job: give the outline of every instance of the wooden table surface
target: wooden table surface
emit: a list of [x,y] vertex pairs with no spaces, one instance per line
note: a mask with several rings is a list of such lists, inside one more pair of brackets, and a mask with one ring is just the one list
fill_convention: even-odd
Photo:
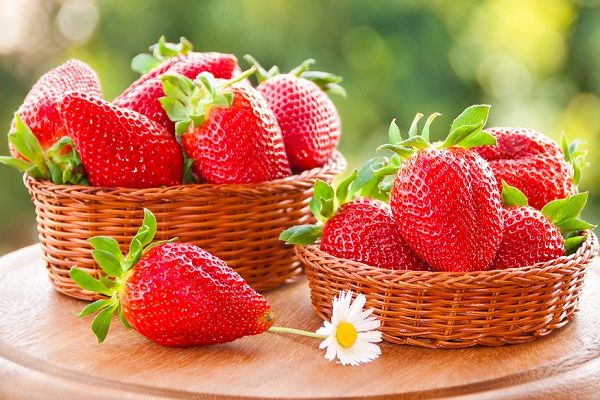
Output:
[[[90,320],[73,316],[86,304],[54,292],[48,281],[38,246],[31,246],[0,258],[0,399],[182,399],[296,398],[325,399],[341,398],[456,399],[600,399],[600,267],[597,262],[591,266],[586,282],[580,312],[575,320],[566,327],[532,343],[494,348],[481,347],[455,350],[436,350],[384,344],[382,358],[361,367],[346,367],[326,361],[317,340],[301,337],[265,334],[218,346],[178,349],[160,347],[132,331],[126,331],[115,321],[105,344],[97,345],[89,327]],[[275,311],[280,325],[315,330],[321,322],[310,309],[306,282],[302,280],[266,294]]]

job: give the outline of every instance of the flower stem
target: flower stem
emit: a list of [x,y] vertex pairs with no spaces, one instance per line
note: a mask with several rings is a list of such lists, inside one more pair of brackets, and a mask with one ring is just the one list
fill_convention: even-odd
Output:
[[267,332],[276,333],[283,333],[292,334],[314,338],[323,339],[327,338],[327,336],[326,335],[322,335],[312,332],[297,329],[278,326],[273,326],[267,330],[269,331]]

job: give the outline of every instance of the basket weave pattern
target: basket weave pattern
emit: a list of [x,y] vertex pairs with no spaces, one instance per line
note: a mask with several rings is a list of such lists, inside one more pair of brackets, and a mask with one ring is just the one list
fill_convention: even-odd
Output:
[[73,297],[92,300],[99,297],[79,288],[69,277],[70,268],[76,265],[97,277],[100,271],[91,257],[91,249],[87,241],[91,237],[99,235],[113,236],[124,251],[143,220],[143,208],[148,208],[156,215],[158,227],[156,239],[161,240],[178,237],[179,241],[194,243],[223,259],[241,275],[257,290],[273,289],[303,271],[300,263],[295,259],[293,250],[278,240],[279,233],[290,226],[315,222],[308,208],[315,180],[320,179],[329,182],[346,167],[346,161],[337,151],[330,162],[324,167],[306,171],[298,175],[263,183],[238,185],[193,184],[161,188],[138,189],[90,187],[71,185],[57,185],[25,176],[24,180],[35,206],[40,240],[51,281],[58,291]]
[[327,319],[331,317],[332,298],[342,290],[350,290],[364,294],[367,299],[367,308],[374,308],[374,314],[380,318],[383,337],[388,342],[434,348],[457,348],[478,345],[495,346],[531,341],[565,325],[574,317],[585,277],[585,269],[598,252],[598,240],[593,232],[588,232],[586,240],[576,253],[532,266],[502,270],[456,273],[417,271],[392,271],[334,257],[322,251],[316,245],[296,246],[296,254],[303,263],[309,283],[312,306],[321,318]]

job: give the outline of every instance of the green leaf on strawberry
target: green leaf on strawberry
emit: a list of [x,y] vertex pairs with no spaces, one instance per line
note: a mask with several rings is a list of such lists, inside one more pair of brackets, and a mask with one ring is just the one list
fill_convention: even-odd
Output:
[[582,170],[590,165],[586,159],[588,152],[580,147],[585,143],[582,141],[577,139],[569,143],[565,133],[563,132],[561,136],[561,146],[565,159],[571,166],[573,170],[573,182],[577,185],[580,183]]
[[189,52],[193,50],[193,45],[185,37],[181,37],[179,43],[172,43],[166,42],[165,36],[161,36],[156,44],[151,45],[149,48],[152,54],[143,53],[134,57],[131,62],[131,69],[135,72],[142,74],[144,74],[157,67],[165,61],[176,56],[188,54]]
[[[346,98],[346,91],[340,84],[344,78],[324,71],[310,71],[310,66],[315,63],[315,59],[307,59],[300,65],[291,70],[289,74],[312,81],[325,92],[339,95]],[[244,59],[256,69],[256,75],[259,83],[260,83],[268,79],[281,74],[280,70],[278,66],[273,66],[267,71],[255,58],[250,55],[245,55]]]
[[502,181],[502,197],[504,205],[509,207],[512,206],[528,206],[528,201],[526,195],[521,191],[517,188],[508,184],[504,181]]
[[175,123],[176,135],[181,136],[186,132],[192,123],[195,128],[203,124],[210,109],[215,106],[230,107],[233,102],[233,94],[226,89],[233,84],[241,81],[254,73],[256,69],[252,68],[226,81],[218,82],[210,72],[201,72],[197,78],[193,80],[176,73],[168,73],[160,76],[165,96],[158,99],[170,119]]
[[322,235],[323,227],[322,225],[312,225],[309,224],[305,225],[300,225],[289,228],[284,231],[280,234],[279,239],[287,244],[295,244],[306,245],[315,243]]
[[[588,193],[584,192],[563,199],[559,199],[549,202],[541,211],[560,231],[565,241],[565,250],[568,255],[578,248],[585,239],[585,236],[579,234],[580,232],[595,228],[596,226],[588,222],[581,219],[580,215],[586,205]],[[521,207],[528,205],[528,200],[524,193],[503,181],[502,184],[502,198],[505,206],[510,207],[514,206]]]
[[[439,147],[457,147],[468,148],[485,145],[496,145],[496,139],[491,135],[483,130],[488,118],[490,107],[489,105],[473,105],[464,110],[453,122],[450,129],[450,133]],[[418,130],[419,122],[424,114],[417,113],[411,124],[408,134],[408,138],[404,139],[394,120],[390,125],[389,134],[389,143],[379,146],[377,150],[390,150],[396,153],[394,157],[401,160],[410,157],[415,151],[432,146],[430,142],[430,126],[435,119],[442,114],[433,112],[427,119],[420,134]],[[397,171],[397,169],[391,168],[383,170],[380,167],[379,174],[388,173],[393,176]],[[399,166],[401,162],[396,162],[391,164]]]

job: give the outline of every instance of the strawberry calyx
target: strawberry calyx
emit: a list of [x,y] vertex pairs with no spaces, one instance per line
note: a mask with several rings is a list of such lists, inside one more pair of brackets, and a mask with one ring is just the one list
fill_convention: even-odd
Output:
[[191,124],[195,127],[202,126],[212,106],[230,107],[233,102],[233,94],[229,87],[235,83],[242,81],[254,73],[256,69],[252,68],[226,81],[218,80],[209,72],[202,72],[193,80],[177,73],[170,73],[161,75],[165,96],[158,99],[170,119],[175,123],[176,135],[181,136],[186,132]]
[[19,115],[15,113],[15,129],[8,134],[8,140],[14,148],[22,157],[0,156],[0,163],[11,166],[36,179],[49,180],[56,184],[64,184],[87,185],[82,163],[71,138],[65,136],[60,139],[49,148],[44,150],[36,136]]
[[341,181],[335,189],[329,184],[319,179],[316,180],[313,190],[313,196],[308,206],[318,222],[317,224],[307,224],[290,227],[280,234],[279,239],[283,241],[287,244],[298,244],[305,245],[314,243],[322,236],[323,226],[328,220],[336,214],[339,207],[349,201],[353,200],[356,196],[351,187],[359,175],[359,171],[355,170]]
[[377,187],[377,195],[381,198],[388,198],[393,182],[385,180],[386,176],[395,176],[404,160],[408,158],[417,151],[431,147],[442,148],[460,147],[465,148],[487,145],[496,145],[496,139],[491,135],[483,130],[487,120],[491,106],[483,104],[468,107],[452,122],[450,132],[443,143],[430,143],[430,127],[434,120],[442,114],[436,112],[428,116],[420,132],[419,131],[419,121],[425,116],[421,113],[416,114],[408,131],[408,138],[404,137],[394,119],[390,124],[388,131],[388,143],[378,146],[377,151],[390,150],[395,154],[388,158],[378,158],[371,167],[372,171],[370,175],[372,181],[363,187]]
[[[291,70],[288,74],[314,82],[320,88],[325,92],[331,93],[346,97],[346,91],[340,84],[343,79],[342,77],[334,74],[322,71],[310,71],[310,67],[315,63],[315,59],[307,59],[298,66]],[[245,55],[244,58],[247,62],[256,68],[256,76],[259,84],[268,79],[281,74],[279,67],[275,65],[268,70],[265,69],[255,58],[250,55]]]
[[[565,242],[565,251],[568,255],[572,253],[585,241],[585,236],[579,233],[590,229],[594,229],[596,226],[582,219],[580,215],[587,202],[588,196],[588,192],[582,192],[563,199],[557,199],[550,202],[543,207],[541,213],[545,216],[560,230]],[[506,207],[521,207],[529,205],[526,195],[522,191],[502,181],[502,198]]]
[[582,145],[586,143],[582,140],[576,139],[569,143],[564,131],[561,136],[561,146],[566,162],[570,164],[572,168],[572,178],[575,185],[579,185],[581,178],[582,170],[590,165],[586,159],[588,152],[582,148]]
[[450,132],[443,143],[431,143],[429,134],[431,124],[441,113],[434,113],[429,116],[420,133],[418,126],[423,114],[417,113],[413,120],[408,132],[408,137],[405,139],[393,119],[389,129],[389,143],[379,146],[378,151],[383,150],[391,150],[404,159],[409,157],[416,151],[434,146],[440,148],[446,148],[455,147],[468,148],[486,145],[496,145],[496,139],[491,135],[483,130],[488,118],[490,105],[473,105],[464,110],[459,116],[455,118],[450,127]]
[[82,317],[97,313],[91,324],[91,328],[100,344],[105,340],[113,317],[116,312],[124,328],[131,329],[130,325],[124,316],[119,299],[119,295],[125,283],[132,273],[132,269],[138,262],[143,255],[156,245],[175,240],[152,242],[156,233],[157,227],[156,218],[150,210],[144,208],[144,217],[143,222],[130,244],[127,254],[123,255],[118,243],[114,238],[106,236],[99,236],[93,237],[88,241],[93,249],[92,254],[93,258],[104,273],[98,280],[78,267],[72,267],[69,274],[72,280],[83,289],[107,296],[109,299],[101,299],[87,305],[77,316]]
[[131,69],[135,72],[142,74],[144,74],[157,67],[165,61],[179,55],[185,55],[192,51],[193,47],[192,43],[182,36],[179,43],[173,43],[167,42],[164,35],[159,38],[158,42],[149,47],[151,54],[143,53],[136,55],[131,62]]
[[[233,103],[233,92],[227,89],[232,85],[245,79],[254,73],[256,69],[252,68],[226,81],[218,80],[209,72],[201,72],[194,81],[183,75],[176,73],[163,74],[160,78],[162,82],[165,96],[158,99],[170,119],[175,123],[176,138],[181,145],[181,137],[191,126],[196,127],[202,126],[212,106],[230,107]],[[194,160],[190,158],[182,146],[182,152],[184,159],[184,170],[183,183],[193,183],[197,180],[193,175],[192,168]]]

